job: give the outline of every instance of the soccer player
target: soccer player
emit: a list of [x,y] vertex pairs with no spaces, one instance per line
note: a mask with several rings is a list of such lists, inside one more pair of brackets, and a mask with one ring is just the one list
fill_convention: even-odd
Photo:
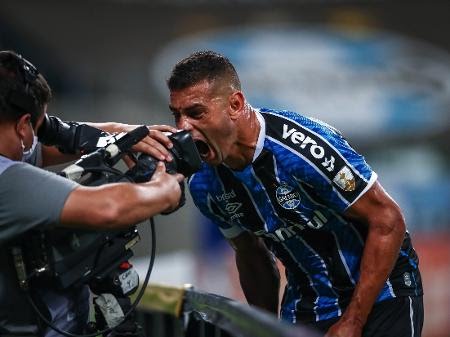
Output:
[[360,336],[420,337],[423,321],[422,289],[417,256],[413,248],[400,208],[378,182],[377,175],[336,129],[322,122],[291,111],[253,108],[245,99],[238,75],[228,58],[214,52],[206,51],[195,53],[177,63],[171,73],[168,83],[170,94],[170,106],[178,128],[190,131],[205,162],[202,169],[190,178],[189,187],[196,206],[218,226],[235,251],[242,289],[249,303],[276,313],[278,309],[279,273],[274,262],[274,256],[285,265],[287,281],[280,314],[282,320],[313,326],[331,336],[355,337]]

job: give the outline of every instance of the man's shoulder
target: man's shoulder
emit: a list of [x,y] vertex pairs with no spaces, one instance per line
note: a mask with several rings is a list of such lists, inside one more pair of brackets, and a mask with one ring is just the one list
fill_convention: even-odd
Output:
[[302,130],[307,133],[311,132],[317,135],[325,138],[342,137],[341,133],[337,129],[323,121],[313,117],[306,116],[297,112],[286,110],[279,110],[263,108],[259,110],[266,122],[267,131],[269,135],[285,138],[295,132],[302,132]]
[[30,175],[52,175],[52,173],[40,168],[34,166],[28,163],[24,162],[8,160],[9,161],[3,161],[3,163],[0,163],[0,176],[8,177],[11,175],[19,175],[23,174]]
[[279,109],[263,108],[259,108],[258,111],[262,114],[264,118],[268,118],[277,119],[284,120],[282,119],[294,121],[298,123],[301,123],[310,119],[310,118],[298,112],[293,111],[291,110]]
[[0,172],[0,177],[1,185],[3,190],[8,189],[20,190],[32,186],[38,186],[42,189],[50,189],[54,190],[61,189],[67,189],[71,190],[78,185],[78,183],[62,177],[53,172],[45,170],[24,162],[14,161],[2,172]]
[[16,161],[10,159],[6,157],[0,155],[0,175],[5,171],[11,167],[19,164],[23,164],[23,163]]
[[25,162],[18,161],[14,161],[4,157],[0,157],[0,179],[9,181],[13,183],[15,179],[21,176],[26,175],[39,175],[43,172],[47,171],[43,170]]
[[189,176],[188,183],[190,188],[192,189],[193,187],[197,188],[201,188],[202,186],[206,187],[209,184],[214,180],[216,175],[216,171],[215,168],[205,163],[202,163],[200,170],[199,170],[190,177]]
[[224,188],[222,187],[229,184],[233,184],[234,176],[229,168],[222,164],[218,166],[211,166],[203,162],[201,169],[190,177],[187,182],[188,182],[188,186],[192,196],[196,197],[207,197],[209,194],[220,191]]

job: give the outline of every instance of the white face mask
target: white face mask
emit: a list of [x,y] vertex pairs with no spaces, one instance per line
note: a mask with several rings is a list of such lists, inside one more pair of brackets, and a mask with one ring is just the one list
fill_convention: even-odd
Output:
[[25,147],[22,139],[22,144],[23,152],[22,161],[26,161],[31,157],[35,150],[38,143],[38,138],[39,137],[35,136],[33,128],[31,126],[33,137],[33,142],[30,148],[26,151],[25,152]]

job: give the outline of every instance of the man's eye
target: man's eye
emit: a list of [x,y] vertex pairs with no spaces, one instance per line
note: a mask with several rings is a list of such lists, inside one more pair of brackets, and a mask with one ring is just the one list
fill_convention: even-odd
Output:
[[192,118],[198,118],[202,116],[203,112],[202,110],[192,110],[187,112],[187,115]]
[[181,114],[176,112],[172,112],[173,118],[174,116],[175,121],[178,121],[180,119],[181,115]]

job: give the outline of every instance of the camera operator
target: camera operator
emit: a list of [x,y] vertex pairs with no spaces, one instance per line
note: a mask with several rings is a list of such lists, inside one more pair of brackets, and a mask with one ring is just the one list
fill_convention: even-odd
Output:
[[[180,174],[168,174],[163,163],[159,162],[150,181],[138,184],[126,183],[116,183],[93,187],[84,186],[32,165],[53,165],[76,157],[60,153],[57,149],[40,145],[36,136],[46,116],[47,105],[51,98],[51,90],[43,76],[25,59],[11,51],[0,51],[0,336],[61,336],[51,329],[41,326],[18,283],[11,252],[11,243],[21,239],[22,235],[32,229],[59,226],[72,228],[115,229],[128,227],[159,213],[176,209],[181,195],[180,183],[184,177]],[[74,333],[81,333],[87,321],[89,308],[89,293],[86,286],[63,291],[49,287],[32,290],[31,296],[54,325],[60,329]],[[160,160],[170,160],[168,151],[149,137],[134,146],[134,150],[146,152]],[[129,131],[131,126],[113,123],[91,124],[106,131]],[[162,131],[174,131],[165,126],[149,133],[164,144],[170,142]]]

